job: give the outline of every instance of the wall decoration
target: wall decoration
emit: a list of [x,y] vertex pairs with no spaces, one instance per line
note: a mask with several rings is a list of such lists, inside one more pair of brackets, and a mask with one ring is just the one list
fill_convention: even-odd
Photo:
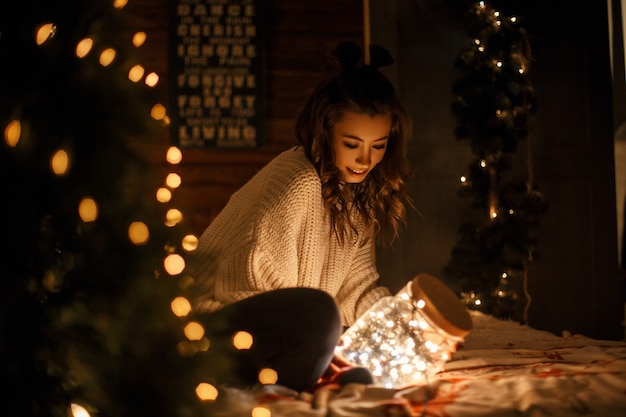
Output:
[[178,0],[171,3],[170,46],[170,57],[172,116],[172,134],[174,143],[182,148],[254,148],[263,143],[264,130],[263,126],[265,103],[265,56],[263,20],[263,6],[256,0]]

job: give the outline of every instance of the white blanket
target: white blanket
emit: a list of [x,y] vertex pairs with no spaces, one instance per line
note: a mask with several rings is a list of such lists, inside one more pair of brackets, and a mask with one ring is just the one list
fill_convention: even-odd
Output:
[[545,416],[626,417],[626,342],[594,340],[580,335],[562,337],[508,321],[502,321],[477,312],[472,312],[474,328],[442,371],[426,385],[396,390],[358,384],[352,384],[342,387],[332,384],[322,387],[313,393],[298,393],[279,386],[271,385],[248,391],[229,389],[223,389],[214,404],[209,405],[216,417],[362,417],[414,417],[419,416],[454,417],[472,417]]

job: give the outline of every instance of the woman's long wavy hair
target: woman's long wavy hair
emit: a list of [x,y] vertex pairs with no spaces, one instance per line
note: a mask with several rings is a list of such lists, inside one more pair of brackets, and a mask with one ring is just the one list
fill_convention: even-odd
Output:
[[[296,121],[296,135],[299,143],[316,168],[322,181],[322,194],[332,231],[336,234],[342,244],[348,239],[352,231],[356,233],[364,226],[364,230],[371,231],[364,240],[374,237],[378,243],[389,245],[398,237],[405,220],[406,213],[405,202],[411,203],[405,191],[405,184],[411,172],[410,166],[406,156],[407,141],[410,136],[410,121],[398,100],[394,87],[377,68],[394,63],[391,55],[383,48],[374,45],[370,46],[371,64],[361,65],[361,49],[353,42],[342,42],[333,52],[341,68],[337,75],[321,83],[306,102]],[[391,115],[392,123],[384,157],[361,183],[345,183],[339,170],[335,165],[335,156],[332,143],[332,129],[347,111],[373,116],[383,114]]]

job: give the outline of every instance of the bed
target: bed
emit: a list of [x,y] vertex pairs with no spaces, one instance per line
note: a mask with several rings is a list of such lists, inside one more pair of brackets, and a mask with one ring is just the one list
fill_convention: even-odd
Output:
[[388,389],[372,385],[348,384],[342,387],[332,383],[322,386],[310,393],[299,393],[277,385],[266,385],[253,390],[225,389],[211,406],[213,415],[233,417],[354,417],[358,416],[403,417],[425,416],[448,417],[492,416],[497,417],[520,416],[571,416],[626,417],[626,342],[597,340],[580,335],[556,335],[474,311],[471,314],[474,326],[442,371],[429,380],[427,384],[400,389]]

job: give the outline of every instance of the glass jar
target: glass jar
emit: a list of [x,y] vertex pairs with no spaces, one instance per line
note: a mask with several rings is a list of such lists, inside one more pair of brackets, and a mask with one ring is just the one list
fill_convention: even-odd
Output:
[[395,295],[382,298],[369,309],[349,328],[342,334],[340,342],[336,350],[336,355],[350,365],[367,368],[373,373],[374,384],[388,388],[397,388],[428,383],[429,378],[441,370],[472,327],[472,321],[467,309],[453,292],[442,282],[431,275],[422,273],[418,275]]

